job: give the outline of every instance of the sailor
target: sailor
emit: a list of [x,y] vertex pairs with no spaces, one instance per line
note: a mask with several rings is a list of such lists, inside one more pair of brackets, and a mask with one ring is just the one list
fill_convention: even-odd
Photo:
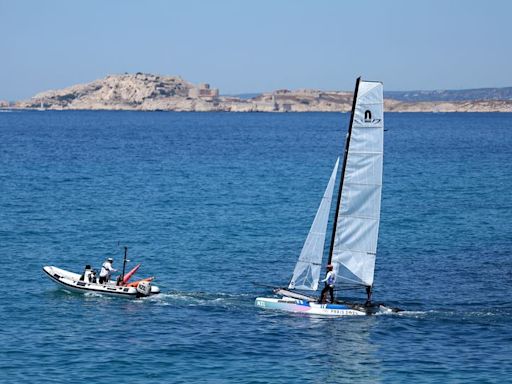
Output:
[[326,302],[326,295],[328,291],[330,293],[331,303],[334,303],[334,287],[336,279],[336,275],[334,271],[333,266],[332,264],[328,264],[326,267],[327,271],[325,278],[320,281],[325,283],[325,285],[321,293],[320,299],[320,303],[325,304]]
[[109,257],[103,264],[100,272],[99,279],[99,284],[103,284],[109,281],[112,272],[117,272],[115,271],[117,270],[112,267],[113,262],[113,258]]

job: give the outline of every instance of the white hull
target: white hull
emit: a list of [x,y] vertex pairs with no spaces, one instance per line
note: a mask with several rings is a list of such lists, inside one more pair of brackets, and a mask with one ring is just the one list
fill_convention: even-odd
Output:
[[360,316],[368,314],[363,310],[357,309],[352,306],[344,304],[320,304],[315,302],[284,297],[280,299],[274,298],[256,298],[255,305],[260,308],[278,310],[296,313],[304,313],[309,315],[332,316]]
[[[43,270],[48,278],[58,285],[71,292],[84,293],[94,293],[112,296],[132,298],[140,297],[141,295],[135,287],[118,286],[111,282],[101,284],[83,281],[80,280],[81,275],[71,272],[52,266],[44,266]],[[160,289],[157,286],[151,285],[151,295],[160,293]]]

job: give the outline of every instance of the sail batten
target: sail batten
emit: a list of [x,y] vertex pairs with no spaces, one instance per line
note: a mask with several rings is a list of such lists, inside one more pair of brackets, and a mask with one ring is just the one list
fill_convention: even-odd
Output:
[[318,286],[318,282],[320,275],[322,258],[324,250],[327,227],[332,198],[339,162],[338,157],[330,178],[314,220],[303,247],[298,261],[295,267],[292,279],[289,285],[288,289],[316,290]]
[[381,82],[371,82],[360,80],[357,85],[344,161],[343,178],[340,182],[341,187],[334,230],[331,262],[335,265],[339,279],[368,286],[373,286],[374,271],[380,216],[383,158],[383,88]]

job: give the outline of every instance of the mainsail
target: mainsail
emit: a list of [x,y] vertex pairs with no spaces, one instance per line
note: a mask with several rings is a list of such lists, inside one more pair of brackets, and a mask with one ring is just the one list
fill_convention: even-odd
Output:
[[335,165],[321,202],[310,230],[301,252],[299,259],[295,267],[292,279],[289,285],[288,289],[315,290],[317,289],[325,243],[325,239],[333,191],[339,163],[339,157]]
[[337,214],[331,249],[330,261],[335,267],[339,279],[346,282],[365,285],[371,287],[373,283],[376,252],[379,228],[382,181],[383,155],[383,83],[357,80],[351,120],[346,144],[344,164],[338,200]]

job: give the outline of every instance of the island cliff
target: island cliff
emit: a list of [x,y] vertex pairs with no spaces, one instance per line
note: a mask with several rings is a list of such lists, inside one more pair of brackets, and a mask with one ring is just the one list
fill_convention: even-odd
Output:
[[[231,96],[220,96],[218,89],[212,88],[207,84],[193,84],[177,76],[164,76],[141,73],[132,74],[110,75],[103,79],[58,90],[52,90],[40,93],[28,100],[20,101],[8,107],[24,109],[73,110],[129,110],[152,111],[219,111],[242,112],[345,112],[350,111],[352,104],[352,92],[310,90],[306,89],[294,90],[279,90],[247,98]],[[410,101],[385,98],[385,110],[391,112],[512,112],[512,100],[466,100]]]

